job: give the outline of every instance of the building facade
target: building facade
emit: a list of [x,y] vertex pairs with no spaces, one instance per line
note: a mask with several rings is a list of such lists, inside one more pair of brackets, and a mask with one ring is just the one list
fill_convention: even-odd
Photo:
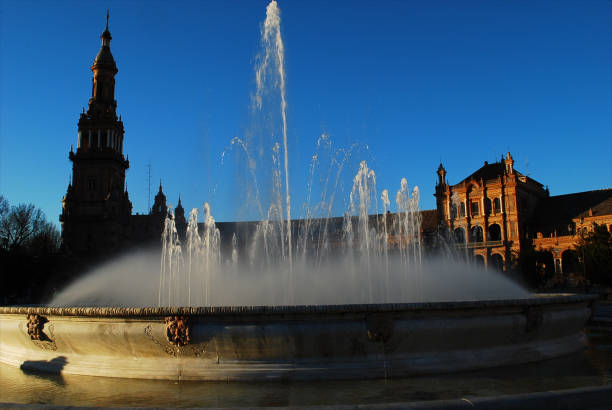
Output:
[[549,197],[539,203],[530,226],[529,235],[536,250],[543,252],[549,264],[553,264],[555,273],[572,273],[576,271],[577,265],[581,258],[576,252],[577,245],[581,242],[582,238],[594,230],[597,225],[605,227],[608,231],[612,233],[612,189],[590,191]]
[[435,190],[438,220],[439,225],[451,231],[457,247],[466,249],[475,259],[485,265],[506,269],[525,247],[533,247],[538,251],[550,254],[548,265],[558,274],[567,273],[573,269],[577,258],[574,251],[582,236],[594,228],[594,224],[603,225],[612,233],[612,189],[608,189],[556,196],[551,196],[548,189],[540,183],[514,169],[514,160],[508,152],[500,161],[490,164],[486,160],[482,167],[457,184],[448,184],[446,177],[447,172],[441,163],[437,171],[438,180]]

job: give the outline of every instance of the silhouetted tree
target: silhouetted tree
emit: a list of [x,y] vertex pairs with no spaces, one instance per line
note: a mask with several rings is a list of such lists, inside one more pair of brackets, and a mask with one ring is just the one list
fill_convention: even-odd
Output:
[[531,244],[526,244],[521,247],[520,252],[513,252],[511,257],[510,264],[511,270],[515,272],[522,280],[525,284],[531,288],[536,288],[544,286],[548,280],[554,276],[554,265],[552,261],[552,257],[544,251],[538,250]]
[[605,225],[594,225],[594,229],[581,237],[576,248],[577,253],[581,260],[582,269],[585,274],[587,280],[593,283],[612,285],[612,236]]
[[40,302],[45,295],[48,281],[57,273],[60,257],[59,253],[60,235],[58,230],[54,225],[47,221],[42,211],[31,204],[22,204],[11,207],[5,197],[0,196],[0,304],[13,303],[31,303]]
[[43,253],[52,253],[58,250],[60,239],[60,235],[58,229],[52,224],[47,221],[43,212],[31,204],[23,204],[9,207],[8,201],[4,197],[0,197],[0,248],[8,252],[22,252],[38,254]]

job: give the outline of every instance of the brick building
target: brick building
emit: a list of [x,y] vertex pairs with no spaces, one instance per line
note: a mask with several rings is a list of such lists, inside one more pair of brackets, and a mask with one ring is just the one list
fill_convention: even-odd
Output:
[[488,266],[506,268],[523,247],[530,246],[549,255],[548,266],[553,266],[556,273],[571,273],[579,256],[574,251],[582,235],[593,229],[594,224],[603,225],[612,233],[612,189],[608,189],[555,196],[550,196],[549,190],[539,182],[515,170],[512,155],[508,153],[500,161],[490,164],[486,161],[480,169],[458,183],[451,185],[446,180],[446,171],[441,163],[438,169],[438,182],[435,189],[438,223],[452,231],[458,247],[467,248],[476,260]]

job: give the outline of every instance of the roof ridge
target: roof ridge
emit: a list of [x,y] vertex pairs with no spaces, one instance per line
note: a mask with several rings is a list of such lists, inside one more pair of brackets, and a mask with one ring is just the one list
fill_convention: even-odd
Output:
[[602,192],[607,191],[612,191],[612,186],[611,188],[607,188],[592,190],[579,192],[575,192],[566,194],[556,195],[552,195],[548,198],[557,198],[575,196],[590,193]]

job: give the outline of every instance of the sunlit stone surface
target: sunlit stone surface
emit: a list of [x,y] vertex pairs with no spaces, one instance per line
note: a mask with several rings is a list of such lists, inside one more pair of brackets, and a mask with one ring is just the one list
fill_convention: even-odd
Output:
[[[590,314],[589,304],[596,297],[588,295],[539,295],[528,299],[403,304],[270,307],[160,308],[44,308],[10,307],[0,308],[0,362],[35,370],[87,375],[134,378],[188,380],[298,380],[360,378],[379,378],[466,370],[537,361],[578,351],[584,347],[585,340],[582,330]],[[41,323],[36,340],[36,323]]]

